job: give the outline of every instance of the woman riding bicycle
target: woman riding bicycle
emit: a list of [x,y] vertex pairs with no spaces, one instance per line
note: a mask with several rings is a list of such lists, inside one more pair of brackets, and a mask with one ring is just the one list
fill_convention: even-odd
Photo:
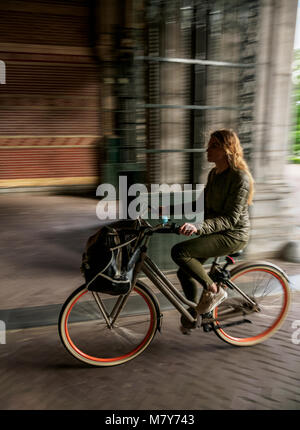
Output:
[[[289,280],[286,274],[276,265],[262,261],[244,262],[229,270],[225,269],[231,261],[227,259],[225,265],[219,265],[217,257],[232,253],[245,247],[249,237],[249,225],[248,206],[251,202],[253,193],[253,179],[245,162],[238,138],[232,130],[219,130],[211,135],[207,150],[208,160],[215,163],[215,168],[210,172],[205,190],[205,205],[204,222],[200,225],[184,224],[180,230],[181,234],[189,236],[193,233],[198,233],[198,237],[178,244],[172,248],[172,256],[179,265],[178,275],[188,299],[184,297],[147,254],[151,237],[156,233],[177,233],[176,223],[152,226],[141,218],[138,230],[126,232],[134,235],[134,248],[140,257],[136,265],[134,279],[127,293],[108,291],[100,281],[94,292],[86,282],[70,294],[60,312],[58,325],[61,341],[72,356],[85,363],[97,366],[113,366],[125,363],[137,357],[149,346],[157,331],[161,329],[162,317],[159,301],[149,286],[137,276],[142,271],[147,278],[180,313],[183,333],[189,333],[189,326],[195,326],[199,314],[205,313],[202,323],[204,333],[212,331],[226,343],[238,346],[252,346],[266,340],[280,328],[286,318],[290,303]],[[113,251],[130,243],[121,241],[119,234],[126,233],[123,227],[111,232],[112,256],[109,264],[101,267],[95,277],[110,279],[105,272],[113,262]],[[215,257],[212,267],[218,269],[218,277],[213,273],[206,274],[202,264],[208,257]],[[205,288],[197,306],[198,282]],[[230,299],[217,306],[226,296],[225,287],[230,288]],[[99,254],[95,252],[98,262],[104,242],[99,241]],[[124,279],[114,279],[115,284]],[[184,305],[192,306],[189,311]]]
[[[205,204],[204,221],[200,226],[186,223],[180,228],[179,233],[188,236],[196,233],[199,237],[176,244],[171,251],[172,258],[179,267],[177,274],[186,297],[191,301],[198,302],[198,282],[202,285],[203,291],[197,307],[198,314],[208,313],[226,299],[227,293],[220,285],[216,285],[203,267],[203,263],[210,257],[222,256],[242,250],[246,246],[249,239],[250,226],[248,208],[252,201],[253,193],[253,179],[243,155],[243,151],[238,136],[234,131],[226,129],[220,129],[211,134],[207,149],[207,161],[215,163],[215,167],[210,171],[204,193]],[[190,333],[190,326],[183,317],[181,331],[185,334]],[[195,309],[189,309],[191,313],[196,315]]]

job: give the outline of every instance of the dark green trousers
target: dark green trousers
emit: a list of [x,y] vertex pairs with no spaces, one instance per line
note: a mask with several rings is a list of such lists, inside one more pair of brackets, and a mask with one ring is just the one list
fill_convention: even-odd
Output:
[[208,258],[228,255],[228,254],[236,252],[242,249],[246,246],[247,242],[236,239],[233,238],[221,233],[214,233],[216,234],[205,235],[178,243],[172,248],[171,253],[172,258],[179,267],[177,274],[179,280],[182,286],[184,293],[189,300],[196,302],[199,300],[199,294],[198,281],[205,289],[213,283],[213,281],[208,275],[203,265]]

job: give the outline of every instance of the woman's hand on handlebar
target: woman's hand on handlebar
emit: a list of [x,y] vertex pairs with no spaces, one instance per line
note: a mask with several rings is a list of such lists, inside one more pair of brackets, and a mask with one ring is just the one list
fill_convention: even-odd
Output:
[[185,223],[179,228],[178,232],[183,235],[190,236],[195,233],[197,233],[197,229],[195,225],[187,223]]

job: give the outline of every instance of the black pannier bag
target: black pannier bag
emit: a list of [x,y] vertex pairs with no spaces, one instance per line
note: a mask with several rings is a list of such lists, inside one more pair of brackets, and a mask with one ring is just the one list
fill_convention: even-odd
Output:
[[112,295],[121,295],[126,294],[130,291],[134,268],[140,254],[140,248],[134,249],[137,237],[137,233],[131,232],[126,232],[126,229],[138,229],[138,221],[126,220],[115,222],[101,228],[93,235],[89,237],[82,258],[81,270],[85,278],[87,287],[91,291],[95,291],[105,293]]

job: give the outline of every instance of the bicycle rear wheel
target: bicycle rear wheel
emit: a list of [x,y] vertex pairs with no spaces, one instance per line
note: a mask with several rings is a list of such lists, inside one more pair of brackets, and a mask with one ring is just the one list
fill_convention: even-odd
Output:
[[73,292],[64,304],[59,317],[59,332],[61,340],[69,353],[82,362],[96,366],[113,366],[121,364],[133,359],[143,352],[148,346],[154,337],[158,326],[158,321],[160,317],[159,306],[155,298],[149,289],[138,281],[128,298],[125,305],[112,325],[114,308],[122,296],[113,297],[104,294],[96,293],[104,307],[109,322],[107,322],[97,303],[93,293],[83,285]]
[[280,327],[284,321],[289,308],[290,296],[288,279],[279,268],[274,265],[267,263],[255,263],[253,262],[240,265],[231,271],[231,281],[250,297],[259,307],[258,311],[247,314],[243,316],[237,315],[227,318],[224,316],[234,310],[241,310],[246,312],[250,309],[246,299],[241,296],[236,290],[227,289],[228,295],[228,299],[213,311],[213,316],[216,320],[214,324],[215,333],[225,342],[238,346],[251,346],[262,342],[274,334]]

